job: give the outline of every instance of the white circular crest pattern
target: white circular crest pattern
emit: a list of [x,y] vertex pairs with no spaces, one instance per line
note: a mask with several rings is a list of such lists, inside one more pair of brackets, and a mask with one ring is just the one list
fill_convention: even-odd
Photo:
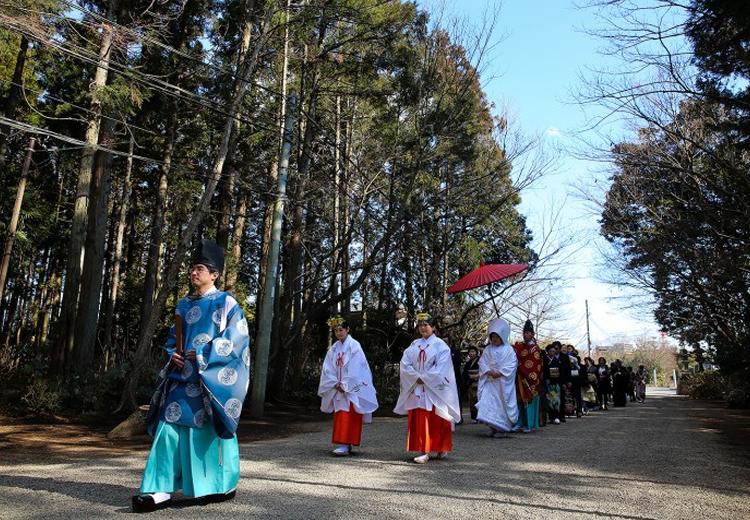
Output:
[[214,348],[217,354],[221,356],[229,356],[233,350],[233,346],[231,341],[227,339],[218,339],[214,341]]
[[236,370],[232,368],[228,367],[224,367],[219,371],[217,376],[220,383],[225,385],[230,386],[236,383],[238,378],[238,374]]
[[186,323],[190,325],[197,323],[201,319],[202,313],[200,307],[196,305],[190,308],[186,314],[185,319]]
[[248,346],[243,352],[242,357],[244,363],[249,369],[251,360],[250,355],[250,349]]
[[195,413],[193,417],[193,421],[196,426],[200,428],[201,427],[205,424],[206,420],[206,415],[204,410],[200,409]]
[[228,416],[236,420],[240,417],[241,412],[242,408],[242,403],[239,399],[235,398],[231,398],[226,401],[224,406],[224,410]]
[[211,341],[211,337],[209,334],[205,333],[200,333],[202,334],[199,334],[193,339],[192,344],[195,348],[201,347],[207,343]]
[[165,411],[165,417],[166,421],[172,423],[177,422],[181,418],[182,414],[182,410],[178,402],[173,402],[169,405],[168,405]]
[[186,360],[181,373],[184,378],[190,378],[193,374],[194,370],[192,362]]
[[237,322],[237,329],[240,333],[244,335],[248,335],[249,329],[248,331],[248,326],[247,322],[245,318],[243,318]]
[[199,384],[192,383],[188,383],[185,388],[186,393],[188,397],[193,397],[191,398],[197,397],[201,395],[201,389]]
[[221,322],[222,310],[223,309],[218,309],[213,312],[212,316],[212,320],[215,325],[219,326]]

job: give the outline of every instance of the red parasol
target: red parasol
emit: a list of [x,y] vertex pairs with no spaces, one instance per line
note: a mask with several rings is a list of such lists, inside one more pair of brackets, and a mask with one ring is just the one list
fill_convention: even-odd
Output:
[[479,268],[475,269],[455,282],[447,291],[450,294],[464,291],[491,284],[512,276],[528,269],[528,264],[485,264],[481,263]]

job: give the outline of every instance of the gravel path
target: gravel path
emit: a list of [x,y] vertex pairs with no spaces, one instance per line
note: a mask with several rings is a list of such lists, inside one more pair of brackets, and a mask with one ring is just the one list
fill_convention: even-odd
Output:
[[[484,438],[485,427],[467,424],[458,427],[451,458],[421,466],[408,462],[404,453],[405,419],[378,418],[364,431],[364,446],[352,458],[338,459],[328,456],[330,431],[306,433],[279,440],[254,442],[242,446],[242,476],[236,501],[203,507],[178,507],[151,515],[160,518],[362,518],[513,518],[720,519],[750,519],[750,472],[745,454],[738,457],[718,432],[691,416],[704,405],[676,397],[656,396],[644,404],[592,415],[528,435],[519,434],[507,439]],[[146,452],[137,452],[131,457],[93,458],[62,463],[11,463],[0,456],[0,519],[104,518],[129,512],[129,498],[139,483]]]

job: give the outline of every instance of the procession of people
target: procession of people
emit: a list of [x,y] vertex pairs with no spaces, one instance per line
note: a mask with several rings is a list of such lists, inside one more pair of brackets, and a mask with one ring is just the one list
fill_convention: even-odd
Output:
[[[573,346],[554,341],[542,349],[536,341],[533,323],[528,319],[523,328],[523,340],[510,344],[511,323],[499,317],[488,322],[486,339],[481,346],[469,346],[463,367],[460,350],[440,331],[437,319],[426,311],[415,315],[417,337],[404,351],[399,365],[400,391],[393,412],[405,417],[405,450],[414,463],[424,464],[433,459],[445,459],[453,449],[455,427],[463,423],[461,401],[466,402],[472,422],[485,424],[489,438],[504,438],[516,433],[531,433],[545,426],[563,424],[568,417],[581,417],[592,410],[607,410],[609,406],[626,406],[627,400],[644,402],[646,375],[643,365],[634,372],[617,360],[608,367],[606,359],[581,358]],[[194,291],[178,302],[166,345],[167,363],[160,373],[147,418],[148,431],[154,438],[139,491],[132,499],[133,512],[146,513],[170,506],[173,494],[178,491],[202,504],[231,500],[235,495],[239,477],[239,451],[236,432],[250,378],[251,357],[248,324],[236,299],[215,287],[224,265],[224,251],[211,240],[202,240],[195,252],[189,278]],[[321,368],[318,391],[321,412],[332,414],[331,455],[342,457],[351,455],[354,448],[362,444],[364,424],[370,423],[379,403],[366,352],[352,334],[346,317],[337,314],[327,321],[335,341],[328,349]]]

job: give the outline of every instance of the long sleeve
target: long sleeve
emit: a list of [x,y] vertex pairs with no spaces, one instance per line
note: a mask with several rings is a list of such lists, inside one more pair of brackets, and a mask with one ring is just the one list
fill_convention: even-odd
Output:
[[334,349],[332,346],[327,352],[323,362],[319,384],[318,395],[322,397],[325,394],[333,389],[338,381],[338,380],[333,360],[334,353]]
[[250,366],[251,362],[248,327],[247,322],[239,305],[231,296],[227,296],[220,322],[220,334],[197,351],[196,358],[203,383],[209,394],[215,418],[214,424],[220,437],[231,437],[236,430],[250,380]]

